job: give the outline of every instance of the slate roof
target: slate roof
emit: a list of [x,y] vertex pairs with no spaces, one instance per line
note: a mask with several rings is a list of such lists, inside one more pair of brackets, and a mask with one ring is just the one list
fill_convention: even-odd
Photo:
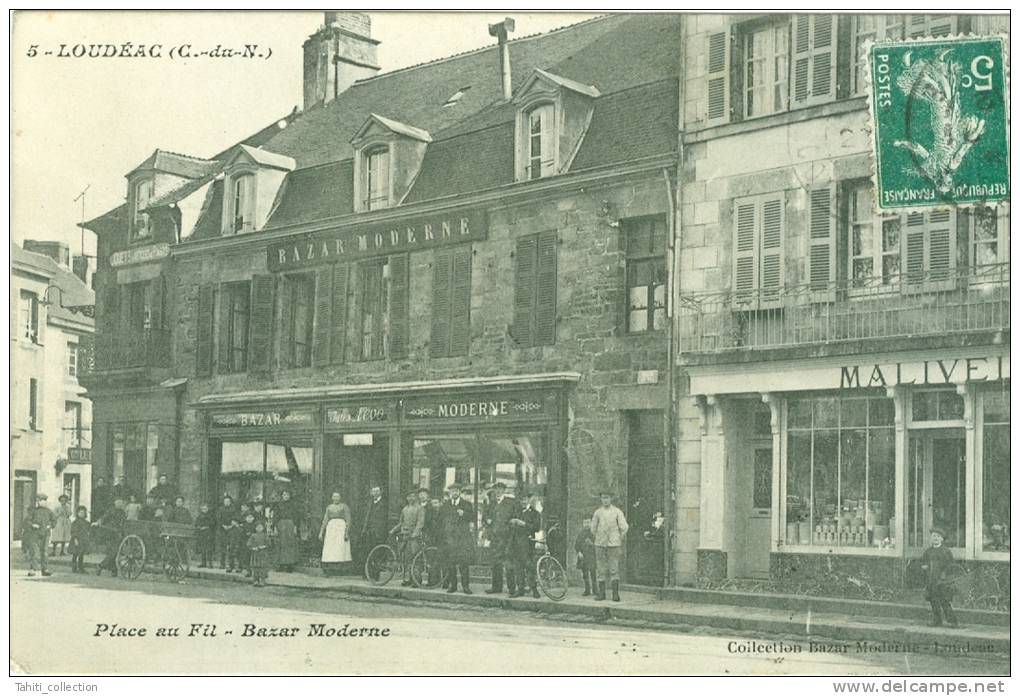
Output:
[[353,212],[353,160],[347,160],[293,171],[286,178],[278,198],[279,202],[266,225],[266,229],[346,215]]
[[150,169],[169,173],[189,178],[201,177],[215,170],[219,163],[214,160],[208,160],[178,153],[157,149],[146,160],[132,170],[132,173],[139,170]]
[[51,302],[47,309],[48,319],[60,319],[93,326],[95,320],[86,314],[71,311],[70,307],[89,306],[96,304],[93,290],[70,271],[62,267],[51,258],[45,255],[27,251],[11,242],[11,255],[12,263],[20,263],[44,272],[52,278],[50,284],[61,288],[60,292],[48,291],[46,299]]
[[214,180],[207,190],[203,208],[197,219],[189,239],[206,239],[222,236],[222,226],[224,178]]

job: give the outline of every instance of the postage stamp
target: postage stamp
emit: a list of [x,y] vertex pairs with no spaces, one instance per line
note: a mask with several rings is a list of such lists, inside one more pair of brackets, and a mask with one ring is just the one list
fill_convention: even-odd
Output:
[[986,37],[949,37],[945,39],[873,44],[869,49],[877,206],[879,210],[996,203],[1010,198],[1006,55],[1005,41],[1000,37]]

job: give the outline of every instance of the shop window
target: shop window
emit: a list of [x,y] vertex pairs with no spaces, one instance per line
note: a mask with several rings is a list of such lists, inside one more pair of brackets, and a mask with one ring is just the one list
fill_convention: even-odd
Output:
[[387,326],[389,315],[390,287],[389,278],[389,265],[387,257],[360,263],[360,311],[359,333],[361,358],[365,360],[380,359],[385,357]]
[[909,38],[946,36],[957,32],[957,17],[949,15],[927,14],[908,15],[894,14],[885,15],[859,15],[851,17],[851,40],[850,69],[853,95],[864,95],[868,84],[867,71],[867,62],[864,56],[864,44],[869,41],[899,41]]
[[520,348],[554,344],[557,313],[557,275],[558,237],[555,229],[522,237],[517,240],[515,254],[513,321],[511,330],[513,339]]
[[121,423],[109,425],[110,443],[110,460],[112,464],[114,480],[123,479],[128,492],[137,496],[140,502],[146,493],[157,481],[159,438],[158,425],[154,423]]
[[882,548],[895,547],[895,433],[892,401],[884,398],[856,398],[816,397],[790,400],[788,410],[786,526],[788,536],[796,524],[797,534],[796,543],[828,547],[859,547]]
[[982,550],[987,551],[1010,552],[1010,435],[1009,431],[1010,411],[1010,396],[1008,384],[990,386],[980,392],[983,412],[982,444]]
[[251,284],[247,282],[223,284],[220,289],[219,334],[219,369],[220,373],[241,372],[247,370],[247,360],[249,333]]
[[666,317],[666,220],[660,216],[621,220],[627,255],[627,333],[640,333],[664,328]]
[[291,441],[283,439],[255,439],[244,441],[225,441],[220,444],[220,465],[217,496],[219,500],[225,495],[230,495],[236,504],[260,498],[269,503],[279,502],[283,490],[290,490],[293,499],[304,505],[310,504],[310,487],[313,465],[313,447],[311,443],[299,440]]
[[404,489],[426,488],[432,498],[443,500],[448,486],[456,482],[463,486],[462,496],[475,506],[477,518],[475,530],[478,547],[490,547],[492,538],[488,523],[495,500],[493,487],[498,481],[506,485],[508,494],[523,502],[528,495],[537,494],[543,514],[543,526],[548,528],[551,511],[545,506],[549,482],[549,472],[541,432],[521,432],[508,434],[418,436],[414,438],[411,471],[401,478]]
[[23,337],[34,343],[39,343],[40,339],[39,332],[39,304],[38,295],[33,292],[25,290],[20,290],[20,319],[19,323],[22,337]]

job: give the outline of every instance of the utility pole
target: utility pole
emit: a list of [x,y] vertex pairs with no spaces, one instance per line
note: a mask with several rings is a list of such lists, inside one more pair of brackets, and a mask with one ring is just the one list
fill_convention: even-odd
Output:
[[80,232],[81,236],[80,240],[81,250],[81,255],[86,258],[87,258],[84,247],[84,232],[85,212],[86,194],[92,184],[88,184],[74,200],[74,203],[81,199],[81,219]]

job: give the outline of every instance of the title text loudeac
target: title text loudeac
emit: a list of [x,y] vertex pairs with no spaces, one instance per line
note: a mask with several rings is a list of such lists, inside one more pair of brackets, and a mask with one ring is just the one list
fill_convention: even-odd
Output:
[[487,232],[484,211],[468,211],[451,215],[405,220],[400,223],[382,223],[314,234],[295,240],[269,245],[267,263],[271,271],[287,270],[333,263],[363,257],[376,256],[480,240],[485,239]]

